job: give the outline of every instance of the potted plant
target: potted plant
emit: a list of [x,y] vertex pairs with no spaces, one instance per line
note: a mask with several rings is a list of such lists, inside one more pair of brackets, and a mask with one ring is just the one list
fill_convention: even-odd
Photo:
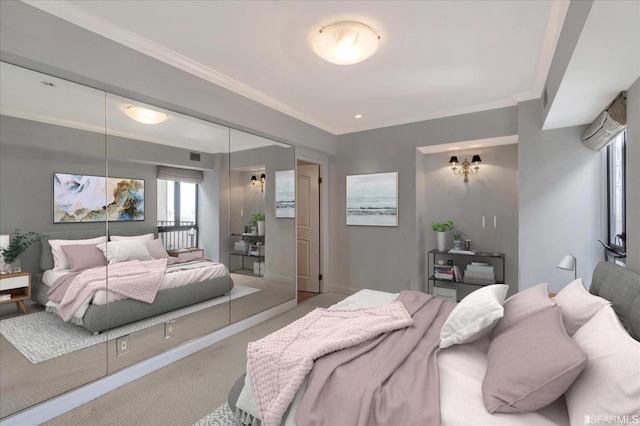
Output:
[[3,270],[3,271],[7,273],[21,272],[21,265],[18,257],[32,245],[40,241],[40,234],[33,232],[22,233],[19,229],[15,229],[15,230],[8,246],[2,249],[1,253],[4,259],[5,264]]
[[255,213],[252,217],[253,222],[257,225],[258,231],[258,235],[260,236],[264,236],[264,234],[265,214],[261,212],[257,212],[259,213]]
[[437,233],[437,245],[438,251],[446,251],[446,237],[447,231],[454,229],[454,222],[450,220],[442,223],[435,222],[431,222],[431,229]]
[[462,250],[463,244],[463,243],[465,236],[464,232],[463,232],[459,230],[454,230],[456,231],[452,231],[452,234],[454,242],[454,249],[457,250]]

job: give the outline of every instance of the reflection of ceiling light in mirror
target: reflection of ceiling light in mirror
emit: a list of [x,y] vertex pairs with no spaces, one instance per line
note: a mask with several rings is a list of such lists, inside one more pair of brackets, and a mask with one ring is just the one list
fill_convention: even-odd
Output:
[[356,114],[354,117],[354,118],[359,119],[363,117],[363,115],[361,114]]
[[375,53],[378,47],[380,36],[370,27],[362,23],[350,21],[344,21],[332,24],[322,28],[315,34],[311,42],[312,47],[315,53],[323,59],[329,62],[340,65],[351,65],[365,60]]
[[161,123],[165,121],[169,118],[169,115],[164,113],[132,105],[125,105],[123,111],[128,116],[132,119],[141,123],[148,124],[157,124]]

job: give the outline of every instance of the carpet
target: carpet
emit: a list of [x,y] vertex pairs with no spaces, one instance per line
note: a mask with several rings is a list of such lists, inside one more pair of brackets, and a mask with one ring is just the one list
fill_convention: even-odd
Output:
[[[15,317],[0,321],[0,333],[33,364],[44,362],[90,346],[105,342],[107,332],[95,335],[82,327],[65,322],[58,315],[43,311],[36,313]],[[108,330],[109,339],[120,337],[161,323],[217,305],[224,303],[229,299],[225,297],[216,298],[112,329]],[[251,294],[261,290],[236,284],[229,294],[231,300]]]
[[236,426],[240,424],[229,406],[227,402],[194,424],[193,426]]

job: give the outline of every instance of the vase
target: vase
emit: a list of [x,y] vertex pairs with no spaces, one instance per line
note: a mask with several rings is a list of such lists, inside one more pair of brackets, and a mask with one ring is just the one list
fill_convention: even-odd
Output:
[[442,252],[446,250],[446,240],[447,232],[437,232],[437,250],[441,252]]
[[258,235],[260,236],[264,236],[265,232],[265,222],[263,221],[257,221],[258,231]]
[[463,248],[463,241],[459,240],[454,240],[454,249],[457,250],[462,250]]
[[11,274],[21,272],[21,264],[20,259],[15,259],[11,262],[5,262],[3,268],[3,273]]

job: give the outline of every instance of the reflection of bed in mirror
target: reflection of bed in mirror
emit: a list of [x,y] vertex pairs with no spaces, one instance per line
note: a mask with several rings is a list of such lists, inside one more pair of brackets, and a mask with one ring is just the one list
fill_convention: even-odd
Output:
[[[201,259],[192,259],[176,262],[177,258],[169,258],[167,262],[166,272],[161,276],[158,290],[152,303],[131,299],[111,291],[99,290],[91,297],[90,303],[73,312],[73,317],[68,320],[92,332],[100,332],[215,298],[222,297],[231,291],[233,283],[225,265]],[[58,286],[67,277],[67,284],[99,269],[101,267],[83,269],[81,264],[80,271],[71,271],[68,265],[61,265],[54,262],[51,240],[86,240],[103,236],[105,231],[95,230],[71,231],[49,232],[42,240],[42,248],[40,267],[44,272],[41,280],[33,285],[32,299],[52,312],[58,312],[58,304],[49,299],[59,300],[59,297],[48,294],[54,285]],[[131,272],[138,273],[133,264],[146,266],[164,264],[160,259],[138,260],[121,262],[108,266],[120,268],[123,274]],[[139,235],[157,234],[156,228],[134,228],[121,231],[111,231],[112,241],[114,235],[132,236]],[[75,244],[66,244],[61,247],[79,246]],[[126,284],[127,277],[124,275],[122,283]],[[87,245],[95,248],[97,243]]]

